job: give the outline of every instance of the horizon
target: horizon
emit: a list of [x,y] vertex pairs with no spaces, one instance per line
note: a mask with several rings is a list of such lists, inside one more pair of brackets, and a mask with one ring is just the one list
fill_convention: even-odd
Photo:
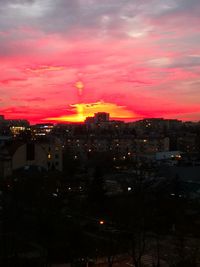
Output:
[[[80,124],[82,125],[86,124],[85,120],[83,121],[69,121],[63,120],[57,121],[51,120],[53,121],[48,121],[44,120],[39,122],[33,122],[33,123],[27,119],[23,118],[9,118],[5,117],[2,113],[0,116],[4,116],[4,120],[6,121],[25,120],[31,125],[29,126],[40,125],[48,125],[46,124],[55,125],[60,125],[71,124],[76,125]],[[199,123],[200,121],[196,120],[197,121],[187,120],[183,120],[174,118],[156,117],[134,118],[136,119],[132,120],[126,119],[125,120],[117,118],[109,117],[109,120],[102,123],[111,122],[118,122],[127,123],[131,123],[148,120],[173,120],[171,121],[175,120],[179,121],[183,123]],[[86,117],[86,119],[88,118],[95,117],[93,116],[89,117]],[[109,112],[108,114],[110,115]],[[100,111],[99,113],[101,113]],[[93,115],[95,115],[94,113]],[[95,125],[95,122],[94,123]]]
[[54,122],[58,123],[83,122],[85,118],[96,112],[108,112],[112,118],[119,120],[132,121],[144,118],[161,117],[186,121],[200,121],[200,92],[199,88],[200,62],[200,52],[199,48],[200,36],[198,29],[199,21],[200,3],[196,0],[186,1],[188,0],[167,0],[163,3],[158,0],[141,1],[119,0],[100,1],[96,0],[77,0],[73,1],[63,0],[54,1],[28,0],[21,1],[15,0],[10,0],[0,6],[0,56],[1,62],[0,95],[0,114],[4,114],[9,119],[25,118],[32,123]]

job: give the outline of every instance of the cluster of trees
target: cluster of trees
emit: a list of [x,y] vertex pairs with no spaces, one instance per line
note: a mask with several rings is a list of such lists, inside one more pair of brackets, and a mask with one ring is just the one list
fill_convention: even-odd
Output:
[[[8,265],[8,257],[12,258],[14,262],[19,261],[20,254],[25,251],[28,245],[37,250],[41,259],[41,266],[48,262],[72,262],[78,259],[85,259],[106,256],[108,267],[113,267],[118,255],[125,255],[135,267],[142,267],[144,259],[147,255],[151,258],[148,263],[153,267],[162,267],[164,262],[170,267],[188,266],[197,267],[200,231],[195,223],[200,215],[196,214],[194,220],[186,214],[194,204],[183,198],[179,198],[179,183],[177,177],[170,182],[166,181],[156,190],[150,190],[139,177],[135,181],[135,186],[131,193],[118,196],[107,196],[105,191],[103,175],[105,170],[97,163],[91,178],[85,180],[85,189],[83,194],[73,193],[68,190],[64,191],[67,181],[55,172],[34,172],[16,173],[11,181],[2,188],[4,196],[1,231],[5,238],[12,236],[12,254],[5,245],[6,241],[0,242],[4,252],[0,258],[4,267],[13,265]],[[173,188],[175,193],[171,197],[168,188]],[[200,204],[195,203],[197,210]],[[26,266],[30,266],[26,261]]]

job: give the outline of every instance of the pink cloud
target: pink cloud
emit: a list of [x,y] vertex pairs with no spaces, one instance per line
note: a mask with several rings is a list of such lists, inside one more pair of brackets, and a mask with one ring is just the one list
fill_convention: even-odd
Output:
[[[176,41],[179,37],[183,38],[185,34],[182,30],[177,28],[178,35],[171,34],[163,36],[160,31],[155,36],[153,32],[145,35],[140,38],[131,38],[123,35],[119,38],[116,34],[100,38],[95,35],[95,30],[83,31],[74,32],[69,35],[43,32],[39,29],[28,28],[27,30],[22,29],[3,35],[6,40],[6,53],[0,57],[2,70],[0,82],[5,93],[6,99],[5,104],[6,108],[0,110],[7,115],[17,117],[23,116],[33,121],[39,121],[48,117],[66,116],[68,111],[64,110],[70,105],[79,102],[90,103],[95,103],[101,100],[118,105],[127,107],[130,112],[149,116],[184,117],[188,113],[193,114],[195,119],[199,109],[194,99],[187,100],[184,96],[186,89],[182,83],[188,81],[196,81],[199,76],[199,70],[198,61],[188,61],[187,51]],[[84,81],[84,88],[81,100],[74,85],[79,80]],[[150,23],[152,27],[159,27],[159,18],[150,20],[146,20],[145,23]],[[191,82],[188,91],[194,92],[194,86]],[[171,24],[167,22],[163,26],[166,31]],[[200,98],[200,93],[195,90],[195,99]],[[25,102],[29,103],[29,107],[23,106]],[[199,49],[195,48],[195,53],[199,53]],[[13,36],[19,34],[14,40]],[[189,48],[192,52],[193,45]]]

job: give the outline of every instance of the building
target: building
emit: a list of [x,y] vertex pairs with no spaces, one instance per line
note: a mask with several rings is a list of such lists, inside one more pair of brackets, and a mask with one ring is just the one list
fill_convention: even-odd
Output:
[[147,118],[149,119],[145,119],[137,121],[134,124],[139,133],[148,132],[155,132],[159,133],[160,132],[172,130],[176,130],[182,126],[182,121],[174,119],[155,118]]
[[157,152],[155,156],[156,160],[162,160],[177,159],[181,159],[182,156],[181,156],[183,153],[179,151],[165,151],[163,152]]
[[12,162],[11,158],[6,150],[1,150],[0,155],[0,180],[3,179],[4,179],[12,175]]
[[54,127],[54,125],[50,123],[45,123],[47,124],[37,124],[33,126],[31,126],[32,135],[35,137],[39,137],[48,135],[53,129]]
[[109,113],[103,112],[97,112],[99,113],[95,113],[94,116],[94,121],[95,123],[108,122],[109,120]]
[[168,137],[158,138],[151,138],[147,137],[149,138],[140,139],[136,139],[135,142],[135,152],[138,154],[144,154],[154,155],[158,152],[165,151],[169,151],[169,139]]
[[11,143],[5,147],[5,152],[6,150],[11,159],[12,166],[12,170],[15,170],[29,166],[37,166],[42,168],[48,171],[49,170],[55,170],[62,171],[63,166],[62,153],[62,147],[58,140],[56,140],[49,142],[45,141],[41,142],[31,142],[25,143],[20,141],[18,142],[16,141]]
[[199,147],[198,143],[199,135],[195,133],[184,133],[183,135],[178,137],[177,140],[177,149],[182,151],[190,153],[193,152],[197,152],[199,151]]
[[94,117],[87,117],[85,120],[85,124],[88,125],[96,123],[95,122],[95,121]]

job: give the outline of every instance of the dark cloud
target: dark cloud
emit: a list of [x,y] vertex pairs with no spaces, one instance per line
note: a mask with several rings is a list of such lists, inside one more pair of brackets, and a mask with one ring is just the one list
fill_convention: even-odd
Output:
[[120,17],[125,11],[125,14],[131,12],[131,16],[136,15],[138,11],[137,4],[140,1],[122,0],[104,0],[100,1],[96,0],[56,0],[58,1],[50,0],[43,1],[41,0],[30,1],[10,0],[0,8],[2,15],[0,18],[0,28],[2,31],[19,27],[35,27],[48,32],[57,32],[66,33],[77,28],[84,28],[87,30],[88,28],[105,29],[105,27],[110,28],[114,27],[118,28],[122,21]]
[[177,16],[182,14],[186,17],[199,17],[200,13],[200,4],[199,0],[167,0],[163,1],[157,0],[100,0],[44,0],[6,0],[0,0],[1,5],[0,10],[1,14],[0,19],[0,30],[12,30],[21,27],[31,27],[39,29],[45,32],[58,33],[65,34],[70,33],[72,34],[77,31],[83,30],[87,31],[91,29],[96,30],[96,33],[108,31],[108,34],[121,34],[127,26],[128,20],[136,18],[142,21],[152,20],[152,24],[156,20],[162,19],[162,24],[171,23],[170,19],[174,17],[178,20]]

